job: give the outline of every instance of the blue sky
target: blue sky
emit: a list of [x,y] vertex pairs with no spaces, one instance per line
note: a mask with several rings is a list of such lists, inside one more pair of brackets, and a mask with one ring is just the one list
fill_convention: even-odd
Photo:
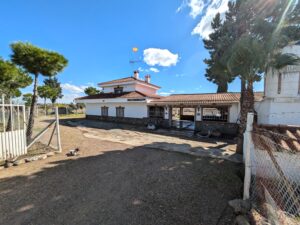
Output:
[[[225,12],[228,0],[211,0],[207,1],[193,0],[128,0],[124,1],[118,0],[105,1],[101,0],[22,0],[7,0],[1,2],[0,23],[1,27],[0,44],[0,56],[8,60],[10,52],[9,44],[15,41],[27,41],[40,47],[57,51],[64,55],[69,61],[68,67],[57,77],[62,84],[64,97],[60,102],[71,102],[73,98],[83,95],[82,91],[84,87],[98,84],[96,83],[133,75],[133,70],[140,68],[140,77],[151,73],[151,82],[163,87],[158,93],[165,95],[176,93],[193,93],[216,92],[216,86],[205,79],[205,65],[202,60],[208,56],[208,52],[204,49],[202,39],[208,35],[210,31],[209,25],[212,16],[217,12]],[[229,91],[239,91],[239,81],[235,80],[229,87]],[[263,83],[255,84],[255,90],[263,90]],[[133,65],[128,62],[133,59],[139,59],[142,61]],[[139,51],[133,54],[131,47],[138,47]],[[23,92],[32,92],[32,87],[28,87]],[[40,76],[40,84],[44,78]]]

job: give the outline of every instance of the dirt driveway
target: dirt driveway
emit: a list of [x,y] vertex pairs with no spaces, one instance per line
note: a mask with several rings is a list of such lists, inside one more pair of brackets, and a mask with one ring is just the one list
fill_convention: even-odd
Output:
[[[80,147],[82,153],[77,157],[69,158],[62,154],[57,155],[42,161],[37,161],[0,171],[0,224],[32,224],[36,225],[57,224],[67,224],[136,225],[183,225],[187,224],[196,225],[203,225],[232,224],[233,214],[227,204],[228,200],[240,197],[242,182],[238,175],[240,170],[240,165],[223,159],[216,159],[160,150],[148,143],[136,145],[123,142],[97,138],[102,135],[95,133],[91,136],[85,135],[89,132],[78,127],[61,126],[64,154],[69,148]],[[174,137],[173,146],[184,144],[187,140]]]

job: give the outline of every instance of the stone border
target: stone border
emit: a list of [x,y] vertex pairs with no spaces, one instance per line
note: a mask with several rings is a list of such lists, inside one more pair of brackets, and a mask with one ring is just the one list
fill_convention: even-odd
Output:
[[6,161],[6,165],[2,166],[0,166],[0,169],[5,169],[9,168],[13,166],[19,166],[19,165],[35,161],[46,159],[46,158],[54,156],[56,154],[60,154],[57,152],[47,152],[49,153],[41,154],[25,158],[19,159],[12,161]]

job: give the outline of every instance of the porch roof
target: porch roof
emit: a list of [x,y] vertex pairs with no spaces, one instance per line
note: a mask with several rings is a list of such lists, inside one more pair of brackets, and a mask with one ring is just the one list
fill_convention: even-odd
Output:
[[[237,93],[230,92],[228,93],[214,93],[192,94],[175,94],[151,101],[149,104],[154,105],[203,105],[220,104],[224,105],[225,104],[239,103],[241,94]],[[261,92],[255,92],[254,95],[255,101],[261,101],[263,97],[263,93]]]

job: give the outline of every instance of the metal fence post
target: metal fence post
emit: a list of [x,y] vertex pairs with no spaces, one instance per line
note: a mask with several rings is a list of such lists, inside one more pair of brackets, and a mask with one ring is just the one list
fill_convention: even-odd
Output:
[[59,118],[58,107],[55,107],[56,123],[56,127],[57,139],[58,151],[61,152],[62,152],[61,142],[60,137],[59,120]]
[[251,135],[253,128],[253,124],[254,114],[252,113],[248,113],[247,116],[247,123],[246,130],[244,134],[244,143],[245,141],[244,147],[245,167],[244,187],[243,199],[246,200],[250,198],[250,193],[251,173],[251,150],[252,140]]

